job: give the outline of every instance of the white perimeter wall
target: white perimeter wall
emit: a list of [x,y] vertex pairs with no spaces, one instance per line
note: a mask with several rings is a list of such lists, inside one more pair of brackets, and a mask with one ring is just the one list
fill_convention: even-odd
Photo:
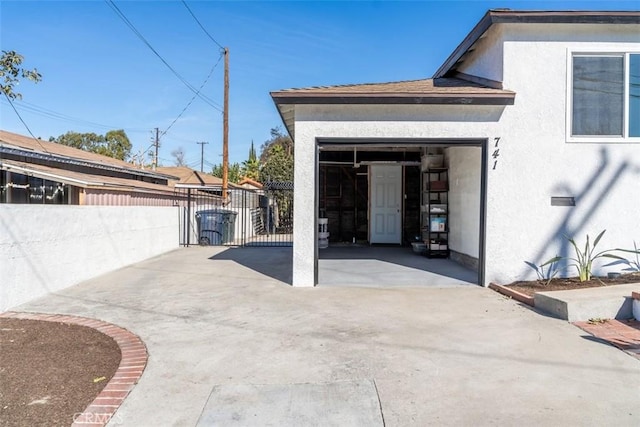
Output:
[[177,207],[138,207],[88,206],[41,206],[0,204],[0,312],[4,311],[35,298],[51,293],[119,268],[169,251],[178,247],[179,230],[178,225],[179,213]]
[[480,205],[481,155],[481,147],[456,147],[446,149],[446,154],[449,170],[449,225],[450,229],[449,238],[449,248],[455,251],[475,258],[479,258],[479,242],[480,224],[479,219]]

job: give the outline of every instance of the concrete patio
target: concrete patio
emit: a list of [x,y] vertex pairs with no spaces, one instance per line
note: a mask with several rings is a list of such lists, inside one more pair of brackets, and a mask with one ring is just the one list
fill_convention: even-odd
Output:
[[112,424],[132,426],[261,425],[385,425],[389,426],[460,425],[602,425],[635,426],[640,425],[640,365],[638,360],[611,346],[601,343],[567,322],[543,316],[486,288],[464,285],[405,287],[319,286],[315,288],[293,288],[288,285],[291,273],[291,248],[237,248],[193,247],[179,250],[113,272],[13,309],[23,311],[69,314],[96,318],[122,326],[140,336],[148,348],[149,362],[141,380],[117,412]]

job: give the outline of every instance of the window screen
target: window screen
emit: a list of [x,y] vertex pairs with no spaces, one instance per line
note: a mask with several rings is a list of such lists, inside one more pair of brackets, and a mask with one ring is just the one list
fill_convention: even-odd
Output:
[[624,104],[624,62],[622,56],[574,56],[573,61],[573,100],[572,135],[577,136],[601,135],[616,136],[623,136]]

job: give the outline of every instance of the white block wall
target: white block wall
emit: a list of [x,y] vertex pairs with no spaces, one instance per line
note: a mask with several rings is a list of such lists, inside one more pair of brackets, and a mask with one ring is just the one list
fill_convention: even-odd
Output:
[[178,247],[179,231],[178,223],[179,212],[177,207],[54,206],[14,205],[0,205],[0,312],[34,299],[117,269],[169,251]]

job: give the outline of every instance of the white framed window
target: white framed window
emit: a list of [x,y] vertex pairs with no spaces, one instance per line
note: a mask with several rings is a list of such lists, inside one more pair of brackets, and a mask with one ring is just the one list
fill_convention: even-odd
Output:
[[640,142],[640,52],[618,52],[596,53],[569,52],[568,73],[567,141],[580,142]]

